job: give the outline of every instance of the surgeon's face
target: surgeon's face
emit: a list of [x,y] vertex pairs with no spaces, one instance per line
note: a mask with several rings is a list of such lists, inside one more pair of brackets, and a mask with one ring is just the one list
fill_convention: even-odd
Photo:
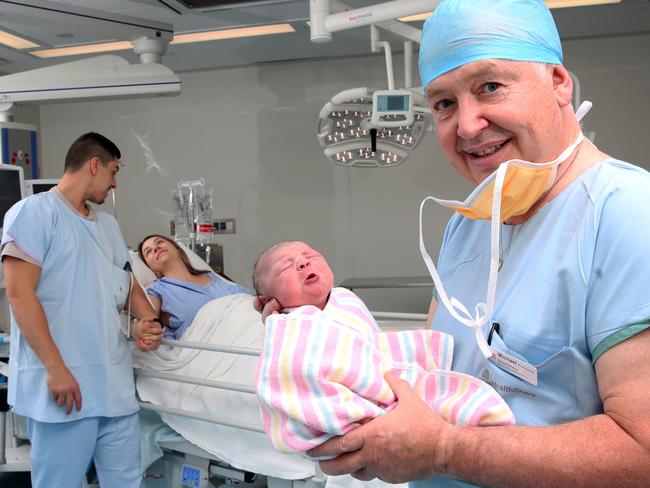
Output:
[[108,195],[109,191],[117,186],[116,176],[120,168],[119,160],[115,159],[111,161],[106,165],[102,164],[98,157],[94,157],[91,163],[95,169],[95,177],[93,183],[93,188],[89,197],[88,200],[94,203],[101,204],[105,201]]
[[170,241],[158,236],[153,236],[145,241],[142,246],[142,254],[146,265],[153,271],[159,274],[163,274],[168,264],[178,258],[178,250]]
[[575,135],[567,133],[560,120],[560,109],[566,105],[566,70],[561,66],[546,66],[536,63],[495,60],[483,60],[464,65],[433,80],[427,87],[426,93],[432,110],[437,139],[443,152],[454,168],[464,177],[477,184],[497,169],[498,165],[507,160],[516,158],[540,163],[549,161],[557,157]]
[[278,248],[265,257],[259,266],[262,274],[261,287],[265,295],[276,298],[285,308],[307,305],[313,305],[323,309],[333,285],[333,274],[328,264],[322,255],[303,242],[293,242]]

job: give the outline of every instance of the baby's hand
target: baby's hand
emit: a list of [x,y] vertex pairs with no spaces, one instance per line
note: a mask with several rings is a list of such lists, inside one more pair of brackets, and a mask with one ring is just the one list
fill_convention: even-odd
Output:
[[261,313],[263,323],[269,315],[278,313],[283,307],[279,301],[276,298],[265,295],[257,295],[254,300],[253,306],[257,311]]

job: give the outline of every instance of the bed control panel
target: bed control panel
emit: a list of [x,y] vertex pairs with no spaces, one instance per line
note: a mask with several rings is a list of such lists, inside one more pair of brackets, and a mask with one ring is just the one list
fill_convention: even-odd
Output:
[[202,478],[201,469],[187,464],[183,464],[181,470],[181,484],[183,487],[196,488],[201,488],[201,480]]

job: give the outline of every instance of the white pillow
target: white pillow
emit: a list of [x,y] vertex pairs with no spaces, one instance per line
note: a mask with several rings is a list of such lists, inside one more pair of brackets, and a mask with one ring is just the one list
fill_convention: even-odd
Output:
[[133,273],[137,281],[145,288],[151,283],[157,279],[153,271],[149,268],[146,265],[140,257],[137,251],[133,250],[129,250],[129,253],[132,266]]
[[[133,272],[135,277],[144,288],[157,279],[155,274],[144,262],[140,257],[137,250],[129,250]],[[194,252],[184,244],[178,243],[189,259],[192,266],[198,270],[212,271],[209,265]],[[227,283],[231,283],[230,281],[217,274],[218,278]]]

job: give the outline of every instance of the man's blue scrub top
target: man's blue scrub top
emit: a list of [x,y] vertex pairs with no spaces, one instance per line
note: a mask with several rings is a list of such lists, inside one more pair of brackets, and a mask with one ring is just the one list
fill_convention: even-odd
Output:
[[82,411],[68,414],[52,400],[46,384],[46,372],[41,362],[22,336],[12,313],[10,356],[9,402],[16,413],[44,422],[64,422],[92,416],[122,416],[137,412],[130,347],[120,328],[120,313],[127,297],[130,278],[123,268],[128,259],[128,252],[117,223],[113,217],[98,210],[94,221],[80,215],[57,190],[30,196],[14,205],[6,215],[2,243],[12,242],[41,266],[41,274],[36,293],[44,309],[52,337],[68,367],[79,383],[83,399]]
[[[500,332],[493,335],[492,346],[537,366],[538,386],[533,385],[506,372],[481,356],[472,329],[457,322],[440,303],[431,327],[455,336],[453,370],[477,376],[495,388],[511,407],[519,425],[540,426],[559,424],[601,413],[603,409],[592,362],[609,347],[648,327],[650,315],[647,270],[650,265],[650,235],[647,224],[650,220],[650,174],[644,170],[610,158],[591,168],[524,224],[514,226],[502,225],[501,251],[504,261],[498,276],[496,300],[492,321],[500,324]],[[490,221],[473,221],[455,213],[448,224],[441,249],[438,270],[448,296],[457,298],[471,311],[478,302],[485,302],[490,261]],[[447,478],[434,478],[412,483],[420,487],[472,486]],[[486,338],[490,327],[488,323],[484,331]]]

